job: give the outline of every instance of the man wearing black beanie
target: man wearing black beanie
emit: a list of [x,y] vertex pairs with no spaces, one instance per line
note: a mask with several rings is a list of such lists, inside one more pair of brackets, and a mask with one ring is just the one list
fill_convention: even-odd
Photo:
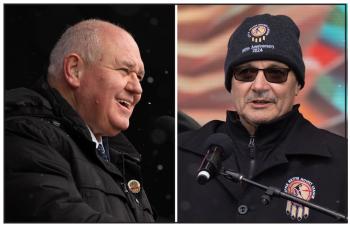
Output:
[[[229,39],[225,66],[225,87],[231,94],[235,111],[228,111],[226,122],[218,121],[211,121],[199,129],[179,134],[178,180],[178,218],[179,222],[276,222],[280,223],[295,222],[307,223],[336,222],[335,218],[294,202],[281,199],[273,199],[267,207],[261,203],[261,196],[265,193],[257,188],[243,183],[237,184],[221,176],[216,177],[221,165],[214,156],[210,145],[220,146],[220,141],[212,141],[212,135],[219,133],[215,138],[225,133],[232,141],[232,146],[225,153],[221,166],[241,174],[247,178],[264,185],[272,186],[297,197],[320,205],[342,214],[347,214],[347,139],[317,128],[299,113],[299,104],[295,104],[295,98],[304,86],[305,70],[299,39],[300,33],[298,28],[291,18],[281,15],[276,16],[265,14],[246,18]],[[203,186],[196,182],[197,173],[203,169],[212,175],[213,179]]]

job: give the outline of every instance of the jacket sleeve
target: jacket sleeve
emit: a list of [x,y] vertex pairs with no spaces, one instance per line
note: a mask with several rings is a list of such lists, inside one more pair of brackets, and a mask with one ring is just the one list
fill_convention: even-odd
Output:
[[94,210],[87,204],[83,200],[74,182],[69,163],[66,160],[58,151],[47,145],[26,137],[17,135],[10,132],[6,132],[5,137],[5,222],[120,222],[124,221],[105,213],[100,213]]

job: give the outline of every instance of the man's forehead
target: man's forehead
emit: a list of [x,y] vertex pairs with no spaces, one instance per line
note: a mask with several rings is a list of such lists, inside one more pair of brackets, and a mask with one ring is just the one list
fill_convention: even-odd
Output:
[[144,71],[144,67],[143,62],[141,58],[138,46],[132,35],[122,28],[113,26],[115,27],[108,27],[114,31],[110,33],[104,33],[104,44],[107,52],[109,52],[112,56],[116,65],[120,67],[126,67],[134,70],[139,72]]

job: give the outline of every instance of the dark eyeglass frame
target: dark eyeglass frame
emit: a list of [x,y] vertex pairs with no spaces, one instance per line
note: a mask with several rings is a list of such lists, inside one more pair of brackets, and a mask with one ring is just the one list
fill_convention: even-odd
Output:
[[239,68],[233,69],[233,75],[236,80],[244,82],[251,82],[255,80],[259,71],[262,70],[264,74],[266,80],[271,83],[283,83],[287,81],[289,73],[292,70],[289,68],[275,67],[271,67],[262,69],[253,67],[241,67],[243,68]]

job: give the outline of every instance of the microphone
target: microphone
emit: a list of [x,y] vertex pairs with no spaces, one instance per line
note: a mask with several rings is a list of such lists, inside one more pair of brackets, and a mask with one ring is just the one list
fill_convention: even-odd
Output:
[[233,150],[234,150],[234,146],[232,141],[228,135],[221,133],[215,133],[208,137],[204,143],[204,147],[207,152],[198,170],[197,178],[197,182],[202,185],[206,183],[218,173],[221,169],[221,165],[222,161],[226,159],[231,155]]

